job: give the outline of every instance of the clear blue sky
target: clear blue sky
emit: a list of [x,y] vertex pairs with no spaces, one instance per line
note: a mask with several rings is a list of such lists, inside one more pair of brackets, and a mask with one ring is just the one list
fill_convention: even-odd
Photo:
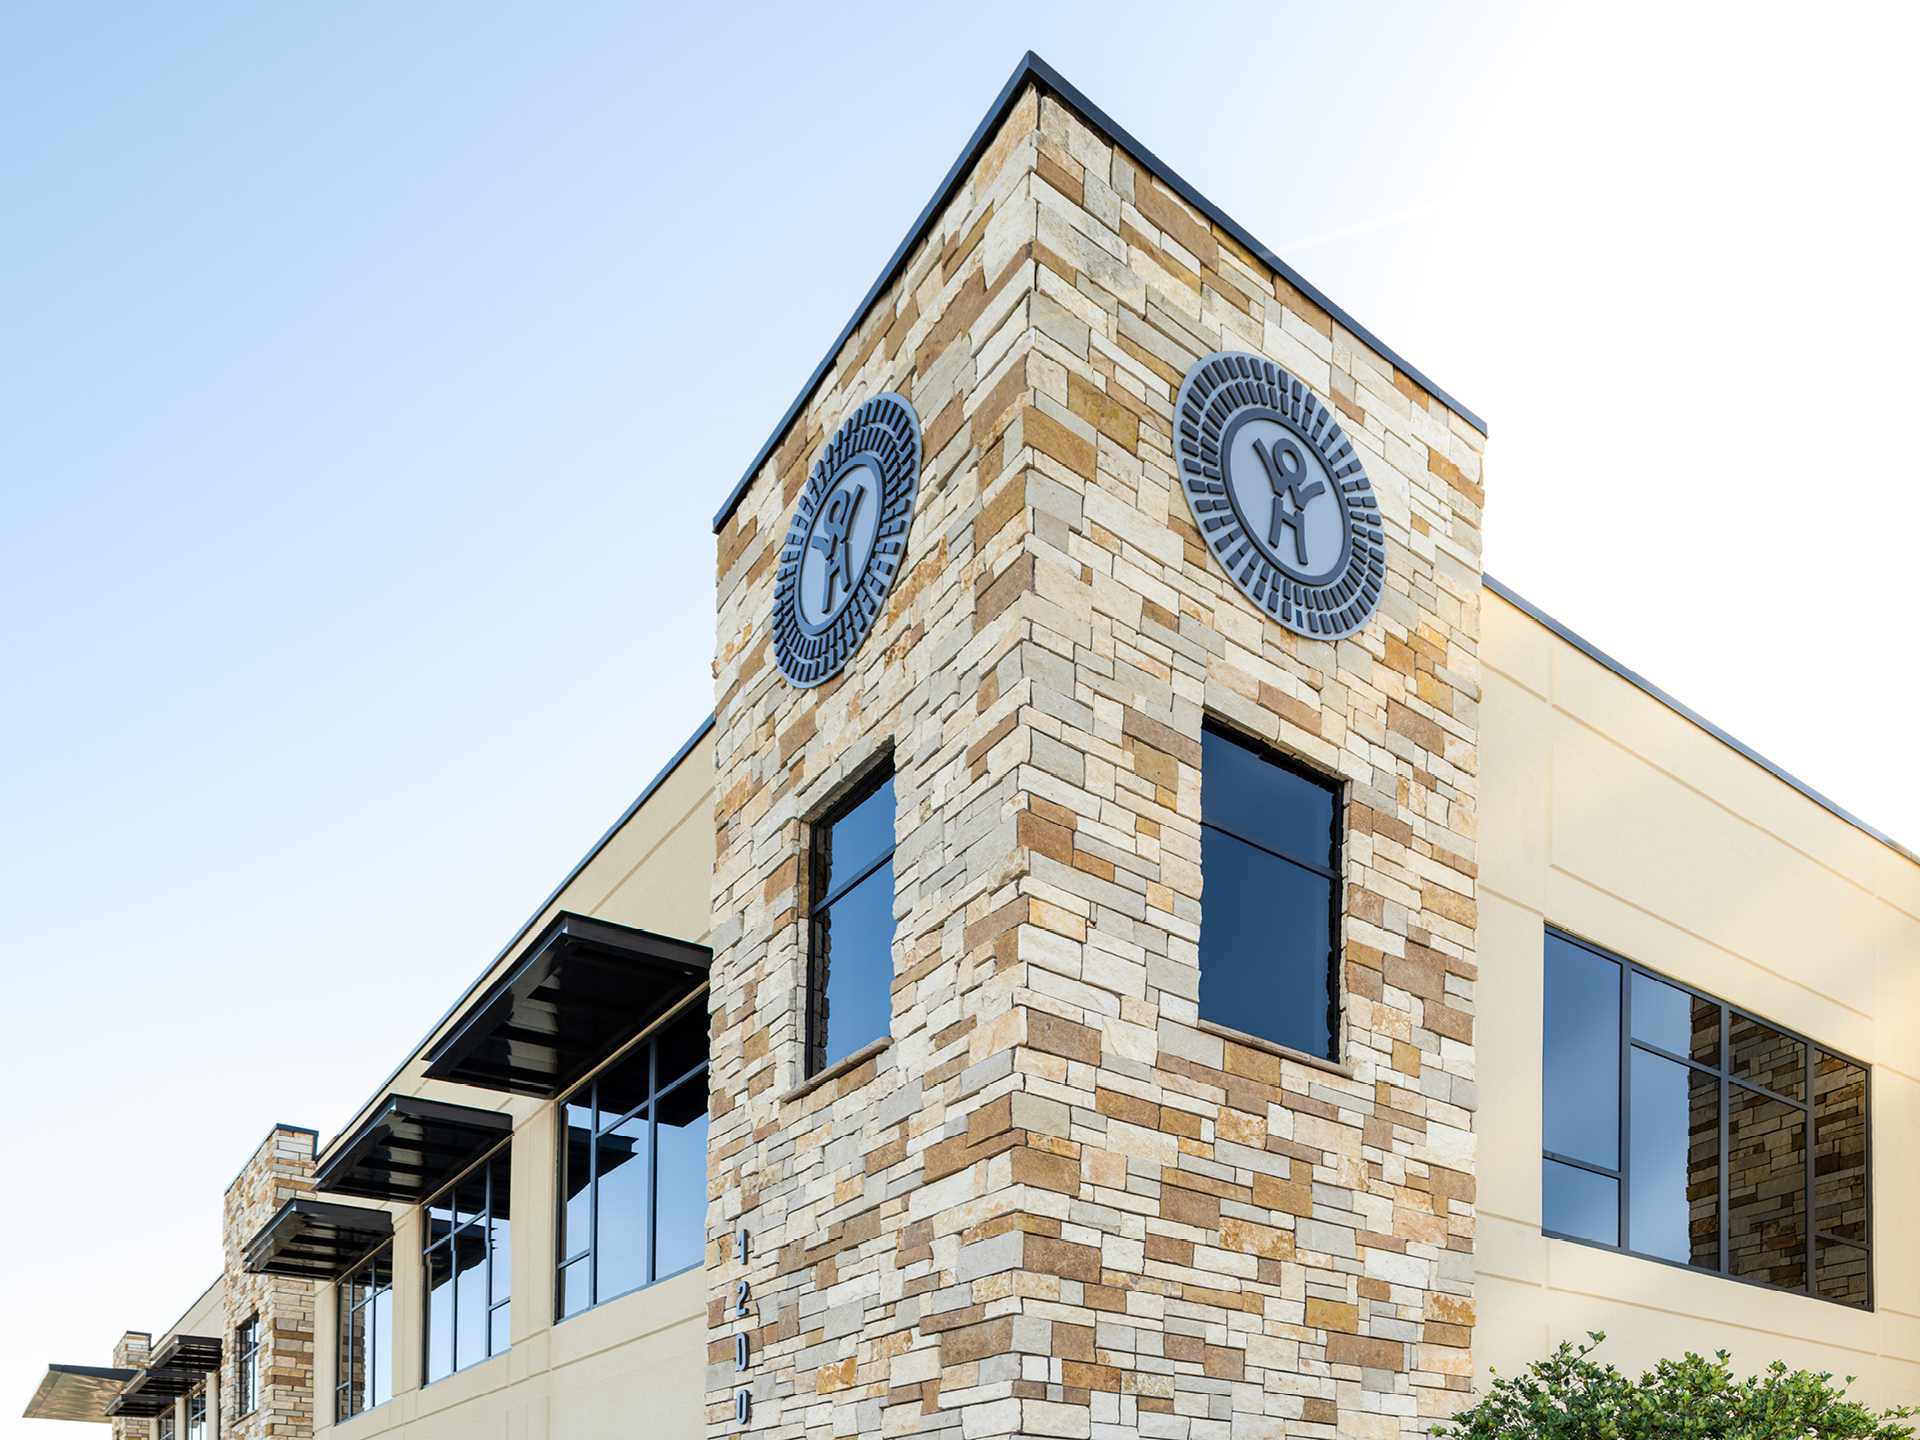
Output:
[[1905,841],[1920,844],[1920,784],[1905,753],[1920,702],[1914,664],[1914,50],[1908,11],[1620,6],[980,5],[955,8],[0,4],[0,969],[10,1021],[0,1113],[7,1303],[0,1305],[0,1418],[16,1415],[45,1361],[100,1363],[121,1329],[168,1326],[216,1270],[220,1190],[277,1119],[332,1133],[711,708],[710,519],[1028,46],[1493,427],[1488,467],[1488,568],[1805,780]]

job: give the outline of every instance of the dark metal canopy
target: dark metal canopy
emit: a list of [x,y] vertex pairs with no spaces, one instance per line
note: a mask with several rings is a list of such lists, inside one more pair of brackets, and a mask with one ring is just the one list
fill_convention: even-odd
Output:
[[392,1234],[392,1215],[385,1210],[343,1205],[301,1197],[286,1201],[245,1246],[244,1261],[245,1270],[319,1281],[335,1280]]
[[222,1342],[220,1338],[185,1335],[175,1335],[167,1339],[153,1357],[152,1364],[155,1368],[204,1373],[219,1370],[222,1359]]
[[121,1388],[139,1373],[131,1369],[50,1364],[46,1373],[24,1411],[24,1417],[83,1422],[104,1422],[108,1420],[107,1406],[118,1398]]
[[563,911],[539,934],[513,968],[458,1016],[449,1031],[428,1053],[428,1077],[541,1097],[553,1097],[707,981],[712,956],[707,947]]
[[314,1187],[323,1192],[410,1203],[420,1201],[511,1131],[512,1117],[498,1112],[391,1093],[315,1172]]
[[170,1411],[176,1400],[187,1394],[204,1380],[204,1376],[199,1372],[154,1368],[148,1368],[138,1372],[119,1395],[104,1408],[107,1415],[134,1418],[150,1418]]

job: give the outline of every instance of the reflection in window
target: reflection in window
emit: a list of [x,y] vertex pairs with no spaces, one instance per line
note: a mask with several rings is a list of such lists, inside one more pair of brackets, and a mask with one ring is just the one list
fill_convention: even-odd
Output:
[[187,1403],[187,1421],[186,1430],[187,1440],[207,1440],[207,1398],[204,1392],[190,1397]]
[[235,1416],[243,1416],[252,1412],[259,1403],[259,1319],[257,1313],[236,1328],[234,1344],[235,1386]]
[[569,1096],[563,1106],[567,1136],[561,1158],[560,1273],[556,1303],[562,1318],[700,1264],[705,1248],[708,1108],[708,1015],[697,1004]]
[[176,1440],[175,1412],[170,1409],[157,1417],[155,1429],[155,1440]]
[[510,1336],[510,1147],[504,1146],[428,1202],[425,1265],[427,1290],[425,1379],[430,1383],[507,1350]]
[[813,828],[810,924],[809,1075],[891,1033],[893,979],[895,804],[894,777],[889,769]]
[[1335,785],[1286,766],[1234,738],[1208,728],[1202,736],[1202,915],[1199,942],[1201,1018],[1318,1056],[1337,1059],[1338,990],[1335,963],[1338,791]]
[[335,1422],[343,1421],[392,1398],[392,1268],[390,1248],[384,1247],[341,1280],[337,1288],[338,1353]]
[[1867,1206],[1867,1076],[1864,1068],[1773,1025],[1551,930],[1546,937],[1543,1030],[1543,1227],[1545,1231],[1863,1307],[1871,1302]]

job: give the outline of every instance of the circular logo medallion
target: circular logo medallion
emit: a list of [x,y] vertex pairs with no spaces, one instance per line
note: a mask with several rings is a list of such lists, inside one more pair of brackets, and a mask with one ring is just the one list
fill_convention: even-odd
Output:
[[1196,363],[1181,386],[1175,412],[1177,454],[1183,491],[1208,547],[1242,591],[1264,612],[1298,634],[1331,639],[1352,635],[1364,627],[1377,605],[1384,582],[1384,548],[1379,508],[1359,457],[1333,416],[1305,384],[1269,360],[1240,352],[1218,352]]
[[816,686],[839,671],[865,638],[903,562],[921,463],[921,438],[917,415],[905,397],[886,391],[865,401],[841,426],[816,461],[798,501],[781,552],[774,600],[773,635],[777,666],[798,687]]

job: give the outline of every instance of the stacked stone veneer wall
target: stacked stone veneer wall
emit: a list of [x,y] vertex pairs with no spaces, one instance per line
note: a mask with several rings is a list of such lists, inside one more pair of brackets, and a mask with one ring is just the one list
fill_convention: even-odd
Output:
[[[130,1332],[125,1332],[114,1348],[111,1364],[114,1368],[140,1370],[148,1368],[151,1357],[151,1332]],[[152,1421],[145,1418],[122,1417],[116,1416],[111,1420],[112,1440],[146,1440],[152,1432]]]
[[[242,1262],[244,1247],[284,1202],[311,1192],[316,1137],[312,1131],[277,1125],[225,1192],[223,1211],[225,1334],[220,1396],[220,1434],[223,1440],[260,1440],[264,1437],[310,1437],[314,1424],[314,1283],[299,1279],[247,1272]],[[239,1393],[235,1344],[237,1328],[255,1314],[260,1318],[259,1401],[251,1414],[235,1414]]]
[[[732,1391],[752,1391],[751,1435],[1413,1435],[1462,1402],[1472,1370],[1474,853],[1481,437],[1055,102],[1029,91],[890,292],[877,303],[719,538],[709,1434],[734,1435]],[[1364,634],[1339,644],[1306,641],[1262,620],[1211,562],[1172,483],[1171,400],[1190,363],[1215,348],[1249,348],[1286,365],[1336,405],[1366,462],[1389,522],[1389,594]],[[1230,1042],[1198,1024],[1200,729],[1209,712],[1345,780],[1343,1065],[1332,1067]],[[800,692],[777,675],[766,636],[780,537],[818,445],[857,403],[884,388],[909,395],[923,420],[926,460],[905,573],[866,643],[837,680]],[[893,1046],[848,1073],[801,1093],[806,824],[889,745],[898,771]],[[753,1286],[749,1319],[731,1316],[739,1278]],[[733,1333],[750,1330],[750,1364],[735,1373]],[[748,1260],[732,1259],[735,1229],[752,1233]]]

